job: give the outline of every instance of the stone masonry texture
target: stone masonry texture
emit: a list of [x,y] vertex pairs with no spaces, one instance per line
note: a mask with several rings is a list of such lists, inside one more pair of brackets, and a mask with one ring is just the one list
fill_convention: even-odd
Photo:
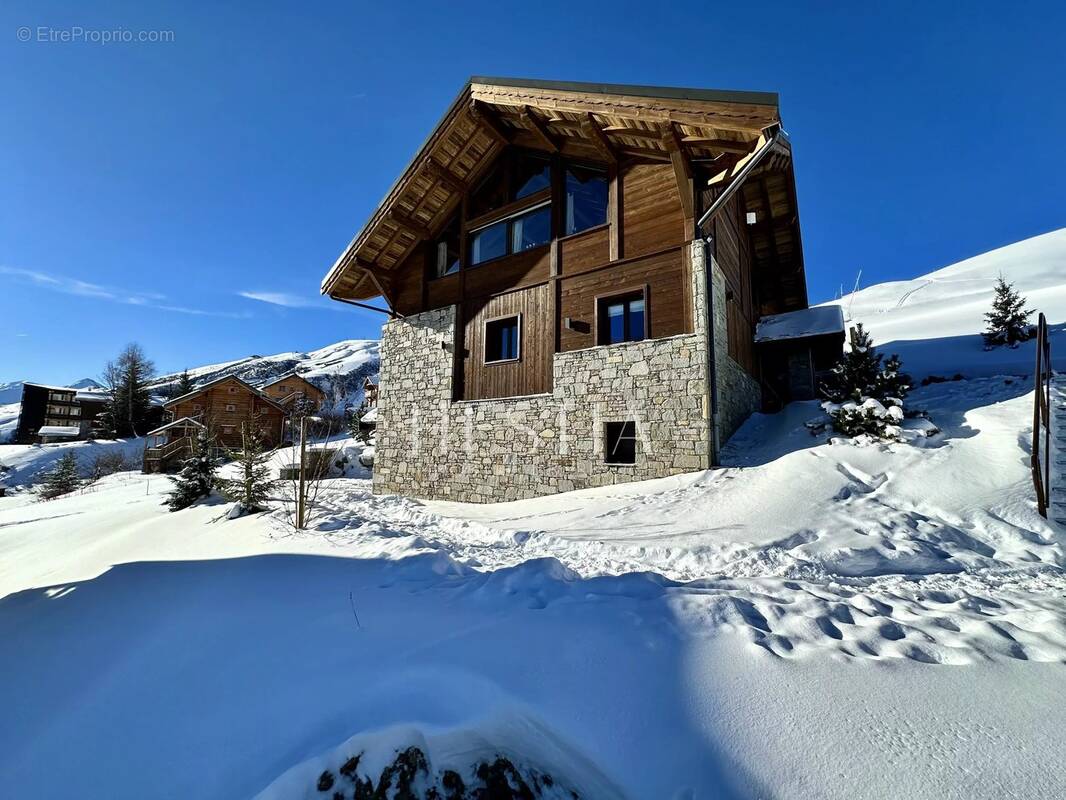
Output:
[[[525,397],[457,402],[452,400],[453,355],[455,344],[455,308],[451,306],[388,322],[383,329],[376,448],[373,486],[376,493],[473,502],[499,502],[707,469],[712,462],[714,432],[706,411],[708,404],[705,268],[703,249],[697,241],[691,246],[695,333],[554,354],[552,393]],[[719,437],[723,440],[758,403],[758,385],[724,353],[724,344],[716,350]],[[630,466],[604,464],[603,423],[628,420],[636,421],[636,463]],[[724,290],[713,284],[712,320],[716,339],[725,338]],[[721,271],[712,262],[712,281],[722,283]]]

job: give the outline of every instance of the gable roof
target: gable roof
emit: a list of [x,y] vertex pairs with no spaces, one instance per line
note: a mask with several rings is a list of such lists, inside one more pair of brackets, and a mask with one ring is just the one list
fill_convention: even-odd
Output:
[[287,380],[295,378],[312,387],[317,391],[322,392],[320,388],[308,379],[295,372],[291,372],[286,374],[261,385],[260,389],[265,389]]
[[473,185],[506,146],[512,144],[609,162],[623,156],[670,162],[670,153],[682,149],[691,157],[726,166],[756,149],[762,130],[780,122],[777,94],[769,93],[552,81],[474,76],[464,87],[359,233],[350,242],[324,278],[320,291],[338,299],[365,300],[382,294],[391,304],[390,274],[420,242],[436,234],[450,218],[467,186]]
[[228,375],[210,381],[181,396],[168,400],[163,404],[163,408],[168,408],[176,404],[204,393],[210,388],[226,381],[235,381],[260,399],[283,412],[287,411],[281,404],[235,375]]

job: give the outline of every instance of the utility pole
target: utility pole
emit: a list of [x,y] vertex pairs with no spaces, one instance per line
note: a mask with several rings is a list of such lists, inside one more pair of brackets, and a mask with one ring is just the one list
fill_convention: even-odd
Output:
[[298,490],[297,509],[297,529],[304,529],[305,517],[306,472],[305,469],[306,449],[307,429],[307,415],[301,417],[300,430],[300,456]]

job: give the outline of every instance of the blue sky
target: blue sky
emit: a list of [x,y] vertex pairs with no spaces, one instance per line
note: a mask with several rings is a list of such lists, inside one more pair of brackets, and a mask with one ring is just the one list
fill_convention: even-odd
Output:
[[[864,284],[912,276],[1010,242],[1066,225],[1066,163],[1057,140],[1066,125],[1062,39],[1066,16],[1061,4],[895,3],[868,10],[851,4],[673,2],[663,3],[270,3],[16,2],[0,10],[0,380],[64,381],[95,374],[128,340],[140,341],[161,371],[277,351],[313,349],[343,338],[377,337],[381,316],[319,299],[318,284],[470,74],[777,91],[794,148],[811,301],[830,298],[862,268]],[[61,32],[73,28],[173,31],[171,43],[38,42],[39,26]],[[31,28],[31,42],[18,41],[21,26]]]

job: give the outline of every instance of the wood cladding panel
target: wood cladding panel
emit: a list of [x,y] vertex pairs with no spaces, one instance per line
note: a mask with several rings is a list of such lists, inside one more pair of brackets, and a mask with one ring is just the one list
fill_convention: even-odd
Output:
[[[273,447],[281,442],[284,414],[237,381],[224,381],[167,409],[176,420],[187,416],[205,423],[218,444],[232,448],[242,447],[241,424],[247,422],[256,424],[261,428],[266,446]],[[227,405],[232,406],[233,410],[227,410]]]
[[444,277],[428,281],[426,309],[435,309],[458,303],[460,294],[460,276],[457,272]]
[[[648,286],[647,310],[650,338],[659,338],[692,332],[691,315],[685,301],[687,295],[685,289],[686,272],[683,265],[683,247],[677,247],[665,252],[644,258],[619,262],[600,270],[560,279],[559,343],[561,352],[596,346],[596,297]],[[565,318],[572,319],[572,328],[567,328],[564,323]]]
[[626,259],[642,256],[685,242],[684,219],[681,202],[672,168],[669,164],[632,164],[623,168],[622,191],[623,252]]
[[466,269],[465,285],[467,297],[477,297],[543,282],[548,280],[550,265],[550,246],[545,245]]
[[567,275],[578,274],[603,265],[610,261],[610,226],[602,226],[559,240],[559,265],[561,274]]
[[727,292],[726,307],[728,346],[729,355],[751,375],[757,377],[757,371],[753,340],[756,317],[756,309],[753,288],[753,268],[746,219],[745,207],[739,194],[729,200],[715,219],[715,257],[725,276]]
[[[552,365],[554,338],[551,317],[545,312],[549,305],[551,284],[540,285],[481,299],[468,299],[463,302],[464,334],[464,350],[461,364],[463,393],[461,399],[472,400],[520,396],[549,392],[552,387]],[[495,364],[485,364],[485,324],[488,320],[511,315],[520,315],[520,356],[519,361]]]

